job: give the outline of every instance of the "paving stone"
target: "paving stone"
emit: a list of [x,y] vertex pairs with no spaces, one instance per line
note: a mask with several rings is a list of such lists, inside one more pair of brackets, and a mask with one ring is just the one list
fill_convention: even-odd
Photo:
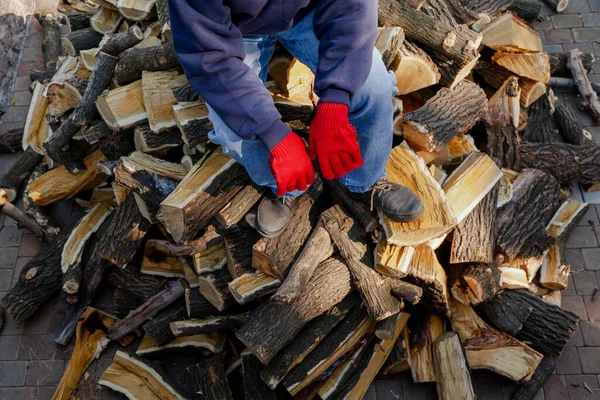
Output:
[[53,303],[52,299],[48,299],[39,308],[36,312],[33,317],[25,321],[24,332],[27,335],[42,335],[48,333],[48,329],[52,314]]
[[0,247],[13,247],[19,246],[23,233],[23,231],[14,227],[8,226],[4,226],[0,232]]
[[572,231],[566,243],[566,248],[593,248],[598,247],[598,242],[594,230],[591,226],[576,226]]
[[53,359],[58,345],[53,340],[53,335],[26,335],[22,337],[22,339],[19,354],[19,360],[30,360],[34,361],[39,360],[48,360]]
[[567,387],[571,400],[586,400],[599,399],[593,392],[591,394],[586,388],[585,384],[593,391],[598,388],[598,383],[596,377],[593,375],[581,375],[577,376],[566,376]]
[[586,213],[581,219],[578,224],[578,226],[591,226],[592,223],[599,223],[599,218],[597,213],[596,208],[594,205],[590,205],[587,210]]
[[28,106],[9,106],[7,113],[3,117],[3,121],[8,122],[18,122],[25,121],[27,114],[28,110]]
[[18,249],[13,247],[8,248],[0,248],[0,269],[13,269],[17,261]]
[[35,61],[44,60],[44,54],[41,48],[39,47],[27,47],[29,48],[24,48],[22,52],[21,53],[21,61]]
[[[32,391],[33,400],[44,400],[51,399],[54,394],[56,390],[56,386],[37,386],[29,389]],[[92,398],[105,399],[102,397],[94,397],[91,396],[86,398]]]
[[584,26],[587,27],[591,27],[600,26],[600,14],[596,13],[582,13],[581,16],[582,21]]
[[[543,50],[548,53],[563,53],[563,50],[561,45],[557,44],[554,44],[550,45],[543,45]],[[546,40],[548,40],[547,38],[546,36]]]
[[[597,298],[596,301],[592,301],[592,296],[582,296],[589,320],[594,321],[600,321],[600,298]],[[564,302],[563,305],[564,307]]]
[[575,14],[561,14],[559,15],[555,15],[551,17],[552,23],[554,27],[558,29],[565,28],[575,28],[582,27],[583,25],[582,21],[579,15]]
[[7,291],[11,288],[13,274],[13,270],[3,269],[4,270],[0,270],[0,291]]
[[581,13],[586,12],[590,12],[591,10],[587,0],[570,0],[568,5],[562,13],[564,14]]
[[49,210],[54,217],[58,225],[62,227],[66,227],[69,226],[70,218],[72,212],[72,208],[73,200],[63,200],[52,204],[49,206]]
[[52,317],[50,318],[50,322],[48,328],[48,332],[53,334],[54,333],[60,328],[67,313],[70,315],[70,312],[67,310],[58,310],[54,309],[53,311],[52,309]]
[[21,338],[20,336],[10,336],[2,335],[0,338],[0,360],[4,361],[11,360],[17,360],[19,351],[19,347]]
[[[24,323],[18,323],[6,312],[4,323],[0,332],[2,336],[15,335],[21,335],[24,329]],[[5,296],[6,292],[0,292],[0,298]]]
[[375,381],[375,385],[376,397],[377,400],[396,400],[404,398],[403,391],[403,380],[395,378],[380,378]]
[[582,372],[585,374],[600,374],[600,347],[581,347],[577,349],[581,365]]
[[564,254],[567,264],[571,266],[571,271],[578,271],[584,269],[584,262],[583,260],[582,249],[565,249]]
[[577,294],[572,274],[570,274],[568,280],[567,287],[568,288],[561,292],[561,296],[563,297],[568,296],[576,296]]
[[31,234],[24,234],[19,247],[18,254],[19,256],[32,257],[36,255],[41,249],[43,245],[43,241]]
[[506,380],[488,371],[481,371],[473,370],[473,379],[475,388],[478,398],[482,399],[497,400],[501,400],[504,398],[503,393],[503,387]]
[[21,400],[33,400],[33,394],[31,388],[21,387],[16,387],[12,388],[0,388],[0,399]]
[[45,360],[41,361],[30,361],[28,365],[26,380],[25,382],[26,386],[50,385],[57,384],[61,379],[64,369],[65,362],[62,360]]
[[23,386],[25,382],[25,377],[27,369],[27,362],[23,361],[4,361],[0,363],[0,387],[14,387]]
[[550,400],[569,400],[569,395],[568,390],[566,384],[566,380],[564,376],[552,375],[548,379],[543,386],[546,398]]
[[572,43],[574,40],[573,35],[570,29],[554,29],[545,31],[546,36],[548,44],[555,44]]
[[594,54],[595,50],[592,43],[567,43],[562,45],[563,49],[565,53],[569,52],[574,49],[578,49],[582,52],[590,53]]
[[590,248],[586,249],[581,249],[584,266],[586,270],[591,271],[596,271],[600,270],[600,248]]
[[[34,70],[41,70],[44,68],[44,64],[43,60],[38,60],[40,61],[25,61],[20,63],[18,68],[17,71],[17,76],[27,76]],[[32,39],[36,41],[38,40],[34,39]]]
[[16,283],[19,278],[21,272],[25,266],[33,257],[18,257],[15,267],[12,282],[13,284]]
[[579,272],[573,272],[572,274],[574,279],[576,290],[579,295],[593,295],[594,291],[599,288],[598,283],[595,278],[595,275],[593,271],[581,271]]
[[600,11],[600,0],[588,0],[591,10],[591,11],[596,12]]
[[376,400],[376,393],[374,384],[371,384],[367,390],[367,391],[363,397],[364,400]]
[[556,373],[561,375],[578,374],[582,372],[578,355],[576,347],[565,347],[560,357],[557,361],[556,366]]
[[543,45],[547,44],[547,40],[544,31],[539,31],[538,34],[540,38],[542,45]]
[[571,338],[567,344],[567,346],[576,347],[580,347],[584,346],[583,335],[582,337],[581,329],[581,325],[580,327],[582,321],[581,320],[577,327],[574,334]]
[[578,315],[581,320],[588,320],[588,318],[585,305],[584,306],[584,301],[581,296],[562,296],[562,308],[568,311],[570,311]]
[[539,21],[533,21],[532,24],[533,29],[534,29],[539,32],[539,31],[543,31],[548,30],[553,28],[552,21],[551,19],[545,19],[547,20]]
[[576,28],[572,30],[573,37],[575,42],[588,42],[597,41],[600,36],[600,28],[596,27],[591,28]]
[[31,82],[31,80],[27,77],[17,77],[15,81],[14,87],[13,91],[22,91],[29,90],[29,86]]
[[585,346],[589,346],[596,347],[600,346],[600,321],[581,321],[580,323],[583,339]]
[[405,380],[403,383],[403,387],[404,399],[410,400],[414,399],[425,400],[436,400],[437,398],[436,387],[434,383],[426,383],[414,384],[410,381]]

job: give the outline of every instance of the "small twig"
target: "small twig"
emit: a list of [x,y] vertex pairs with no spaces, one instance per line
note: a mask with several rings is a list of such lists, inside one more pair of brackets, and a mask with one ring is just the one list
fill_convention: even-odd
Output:
[[583,385],[586,390],[590,393],[593,393],[592,389],[589,387],[587,383],[584,383]]

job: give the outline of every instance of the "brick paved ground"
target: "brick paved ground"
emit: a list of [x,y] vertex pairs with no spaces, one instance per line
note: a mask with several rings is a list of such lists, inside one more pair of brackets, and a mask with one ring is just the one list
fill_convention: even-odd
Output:
[[[600,285],[600,193],[583,193],[575,187],[576,198],[595,204],[573,232],[567,246],[567,258],[572,268],[568,289],[562,293],[563,306],[579,315],[581,319],[580,327],[557,363],[556,374],[550,378],[535,400],[600,399],[600,300],[592,302],[592,294]],[[8,316],[0,335],[0,398],[13,400],[50,399],[71,354],[73,343],[65,347],[57,346],[52,339],[58,325],[69,311],[69,307],[58,298],[45,304],[32,320],[18,325]],[[595,53],[600,59],[600,0],[570,0],[570,5],[562,15],[553,15],[546,7],[544,13],[550,17],[542,22],[537,22],[533,25],[541,34],[546,50],[550,52],[564,52],[578,46],[582,51]],[[0,214],[0,298],[17,278],[22,267],[40,249],[41,243],[34,236],[16,228],[14,222]],[[41,27],[33,18],[29,24],[29,34],[19,70],[13,99],[14,103],[0,125],[0,133],[9,129],[23,127],[30,99],[28,69],[41,68],[43,57],[40,48],[42,40]],[[368,393],[367,398],[382,400],[424,400],[437,398],[434,384],[413,385],[407,373],[389,378],[378,379]],[[88,370],[90,377],[80,384],[79,396],[83,399],[122,399],[120,395],[92,384],[111,361],[117,346],[112,345]],[[481,400],[500,400],[509,398],[515,387],[512,383],[491,373],[475,371],[476,388]],[[53,205],[53,210],[60,224],[67,226],[78,219],[83,210],[67,201]],[[19,155],[0,155],[0,174],[4,173]],[[98,305],[110,312],[112,305],[108,293],[98,300]],[[600,60],[590,78],[600,84]],[[600,127],[589,126],[595,139],[600,144]],[[577,104],[576,95],[560,96],[561,100]],[[588,113],[580,113],[581,120],[587,125],[593,125]],[[594,391],[589,394],[584,384]],[[52,7],[47,0],[44,8]]]

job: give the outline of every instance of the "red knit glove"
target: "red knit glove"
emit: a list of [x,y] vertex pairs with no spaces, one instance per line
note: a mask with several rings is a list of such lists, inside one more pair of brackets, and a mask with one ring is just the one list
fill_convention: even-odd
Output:
[[291,131],[285,138],[270,151],[271,156],[269,160],[269,166],[277,182],[277,195],[282,197],[285,193],[297,190],[306,190],[308,185],[314,183],[314,170],[307,153],[304,141]]
[[364,162],[360,153],[360,148],[356,136],[356,130],[348,121],[348,105],[324,102],[318,105],[316,115],[311,125],[309,145],[310,149],[310,155],[313,160],[318,158],[322,174],[325,179],[331,180],[335,178],[341,178],[347,173],[362,166]]

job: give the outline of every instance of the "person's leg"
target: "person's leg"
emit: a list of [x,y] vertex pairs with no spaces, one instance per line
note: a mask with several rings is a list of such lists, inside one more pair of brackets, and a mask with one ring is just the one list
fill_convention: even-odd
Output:
[[[349,120],[357,131],[357,137],[364,162],[363,166],[345,175],[340,181],[352,192],[364,192],[370,189],[381,177],[385,176],[385,167],[392,147],[393,131],[393,107],[392,98],[397,93],[394,74],[386,69],[379,52],[374,48],[371,71],[366,81],[359,91],[352,97],[349,108]],[[318,62],[318,53],[319,41],[314,33],[313,26],[313,13],[308,14],[302,21],[289,30],[276,35],[278,40],[300,61],[305,64],[314,72]]]

